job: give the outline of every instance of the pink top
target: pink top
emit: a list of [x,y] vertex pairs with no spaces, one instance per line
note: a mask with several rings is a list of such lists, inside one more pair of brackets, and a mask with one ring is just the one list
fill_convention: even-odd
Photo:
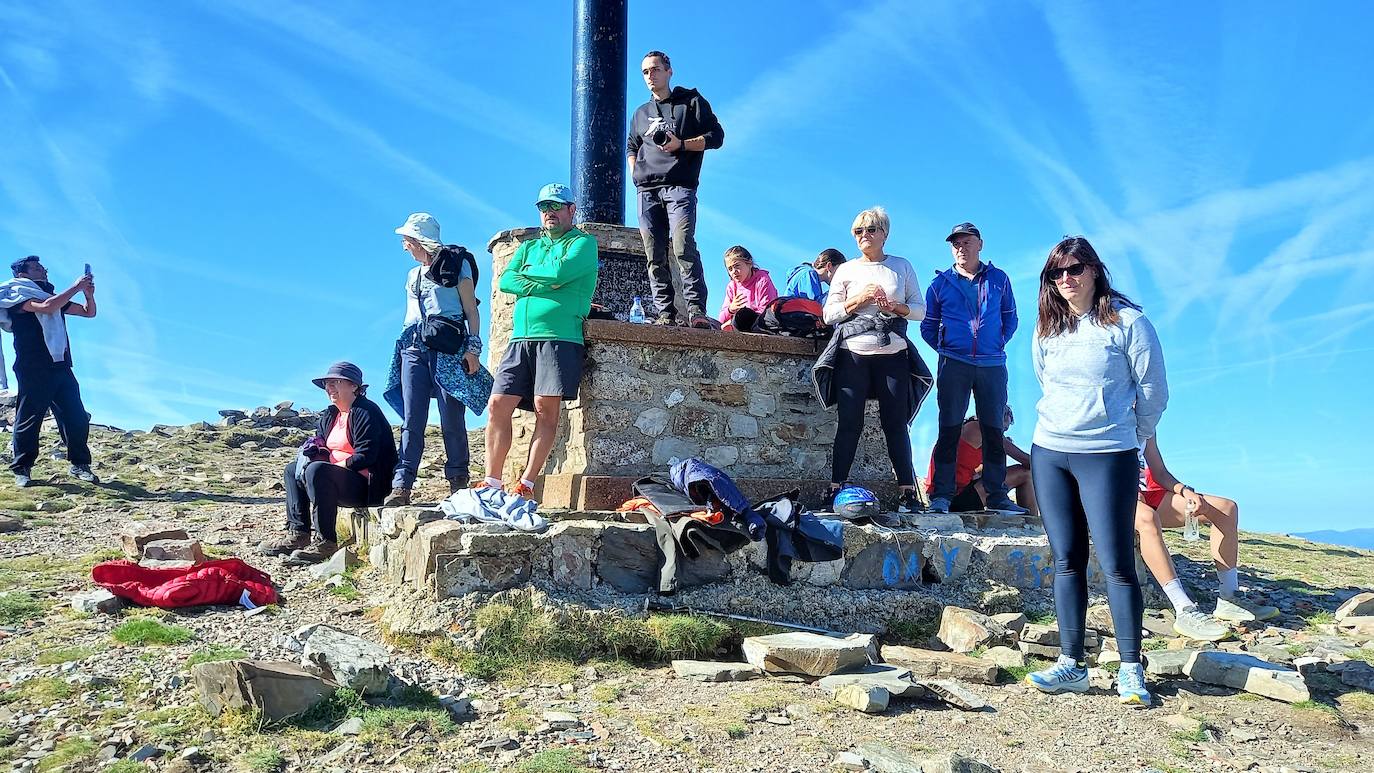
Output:
[[778,297],[778,293],[767,271],[756,267],[750,276],[741,283],[732,279],[727,285],[725,299],[718,318],[721,323],[728,323],[733,315],[729,308],[737,297],[743,297],[748,307],[761,313],[771,301]]
[[[344,466],[346,461],[356,452],[348,437],[348,412],[340,412],[333,425],[326,440],[326,446],[330,452],[330,462],[339,466]],[[365,478],[370,477],[370,472],[366,470],[359,471]]]

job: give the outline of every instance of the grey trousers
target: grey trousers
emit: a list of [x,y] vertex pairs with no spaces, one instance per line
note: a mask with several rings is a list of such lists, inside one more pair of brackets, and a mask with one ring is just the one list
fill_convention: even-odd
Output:
[[695,240],[695,228],[697,212],[697,193],[695,189],[678,186],[669,186],[638,191],[639,223],[647,258],[651,290],[658,313],[676,317],[669,248],[680,264],[683,294],[689,315],[707,316],[707,287],[700,255]]

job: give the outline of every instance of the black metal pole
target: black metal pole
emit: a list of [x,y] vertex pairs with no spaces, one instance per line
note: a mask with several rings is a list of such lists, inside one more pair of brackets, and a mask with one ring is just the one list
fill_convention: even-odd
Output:
[[571,185],[578,204],[578,219],[585,222],[599,222],[624,225],[624,171],[626,167],[626,88],[627,0],[574,0],[574,75],[573,79]]

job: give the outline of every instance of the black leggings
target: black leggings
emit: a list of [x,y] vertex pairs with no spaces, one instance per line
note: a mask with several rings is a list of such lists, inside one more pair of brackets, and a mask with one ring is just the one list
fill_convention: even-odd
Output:
[[1055,561],[1054,594],[1062,654],[1083,661],[1087,598],[1087,575],[1090,533],[1098,564],[1103,572],[1119,652],[1123,664],[1140,662],[1140,634],[1143,616],[1142,592],[1136,572],[1134,526],[1139,470],[1135,451],[1103,453],[1064,453],[1032,445],[1031,464],[1037,502]]
[[915,477],[907,423],[910,399],[911,378],[907,351],[890,354],[860,355],[840,348],[834,368],[834,378],[838,395],[838,420],[833,450],[832,483],[841,484],[847,480],[855,457],[863,428],[866,402],[870,398],[878,400],[880,421],[893,469],[900,486],[915,486]]
[[[306,485],[301,485],[296,476],[296,463],[287,464],[284,474],[288,529],[298,533],[310,531],[312,524],[319,539],[330,542],[337,542],[336,520],[338,507],[363,507],[368,505],[368,480],[362,474],[328,462],[314,461],[307,466],[304,476]],[[310,508],[310,518],[306,518],[306,508]]]

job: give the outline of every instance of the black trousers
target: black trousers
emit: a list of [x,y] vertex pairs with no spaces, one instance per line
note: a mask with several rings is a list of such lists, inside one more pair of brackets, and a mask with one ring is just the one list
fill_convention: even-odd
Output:
[[900,486],[915,486],[915,479],[907,420],[911,379],[907,353],[860,355],[841,348],[837,354],[834,373],[838,394],[838,420],[833,450],[832,483],[844,483],[849,476],[863,428],[866,401],[871,398],[878,400],[880,421],[893,469]]
[[[331,542],[337,542],[336,520],[339,507],[363,507],[368,505],[368,480],[359,473],[328,462],[316,461],[309,464],[304,472],[305,485],[301,485],[296,474],[296,460],[286,466],[284,474],[288,528],[295,532],[309,532],[313,528],[319,538]],[[305,519],[308,507],[310,520]]]
[[30,469],[36,461],[39,453],[39,435],[45,415],[51,410],[61,435],[67,446],[67,458],[72,465],[90,465],[92,458],[88,444],[90,418],[81,398],[79,385],[70,366],[59,363],[40,365],[16,366],[15,371],[18,389],[11,470],[16,472]]

